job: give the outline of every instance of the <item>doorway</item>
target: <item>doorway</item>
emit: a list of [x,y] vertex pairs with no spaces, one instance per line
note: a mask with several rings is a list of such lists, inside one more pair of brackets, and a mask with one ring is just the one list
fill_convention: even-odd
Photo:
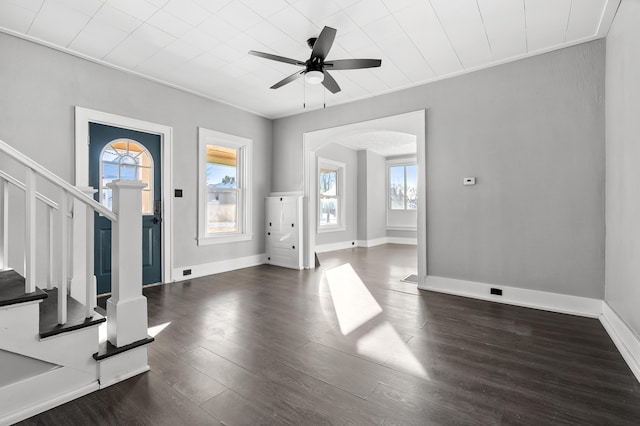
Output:
[[418,186],[418,199],[423,201],[418,204],[417,213],[417,265],[418,285],[423,284],[427,276],[426,199],[426,109],[412,112],[310,132],[303,134],[304,178],[305,212],[306,222],[304,238],[304,260],[306,268],[313,268],[315,264],[315,226],[317,219],[317,212],[315,206],[315,202],[317,195],[317,179],[315,171],[315,167],[317,160],[316,152],[325,145],[330,144],[332,140],[347,135],[377,130],[402,132],[415,135],[417,144]]
[[[172,137],[173,131],[171,127],[159,124],[80,107],[75,107],[75,185],[79,187],[86,187],[90,185],[90,152],[90,127],[94,124],[117,128],[121,131],[132,131],[133,133],[124,133],[124,140],[136,141],[140,134],[147,134],[159,141],[159,159],[153,163],[159,174],[154,180],[159,186],[153,200],[148,203],[147,212],[155,213],[147,215],[150,222],[159,222],[149,224],[156,226],[156,234],[159,241],[160,248],[152,249],[146,252],[159,257],[159,262],[146,256],[145,264],[160,264],[159,277],[156,269],[155,276],[147,274],[146,281],[163,283],[173,281],[172,258],[172,218],[173,206],[171,194],[172,190]],[[75,277],[86,276],[83,260],[76,261],[74,252],[72,291],[81,291],[85,284],[74,285]],[[153,230],[147,228],[143,244],[144,249],[146,239],[148,249],[153,242]],[[85,225],[81,219],[74,222],[74,233],[83,234]],[[100,179],[91,183],[96,185],[95,190]],[[135,149],[141,149],[131,145]]]
[[[106,185],[114,179],[139,180],[148,186],[142,190],[142,285],[159,283],[161,279],[161,205],[162,201],[161,178],[161,139],[158,135],[94,123],[89,123],[89,185],[97,190],[96,200],[108,208],[112,208],[112,192]],[[111,292],[111,234],[112,222],[97,214],[94,221],[94,261],[98,295]]]

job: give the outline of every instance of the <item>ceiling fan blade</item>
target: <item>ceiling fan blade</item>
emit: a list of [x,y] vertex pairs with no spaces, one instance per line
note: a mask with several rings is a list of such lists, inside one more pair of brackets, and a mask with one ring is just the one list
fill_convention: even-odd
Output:
[[276,89],[285,85],[297,79],[303,75],[305,71],[306,70],[300,70],[302,71],[298,71],[282,80],[271,86],[271,89]]
[[311,56],[311,58],[319,57],[324,60],[329,52],[333,44],[336,34],[337,30],[331,27],[325,26],[318,37],[314,44]]
[[247,53],[252,55],[272,60],[291,64],[296,65],[305,65],[305,62],[300,61],[290,58],[280,56],[262,52],[252,50]]
[[338,84],[332,76],[325,70],[324,72],[323,70],[324,75],[324,79],[322,83],[326,88],[334,94],[341,91],[341,89]]
[[381,65],[381,59],[344,59],[342,60],[335,60],[323,63],[326,67],[332,70],[341,70],[358,69],[380,67]]

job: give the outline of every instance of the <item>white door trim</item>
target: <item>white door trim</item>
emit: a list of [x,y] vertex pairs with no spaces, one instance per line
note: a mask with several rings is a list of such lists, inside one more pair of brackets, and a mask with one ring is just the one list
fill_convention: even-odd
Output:
[[161,136],[162,186],[163,209],[162,220],[162,283],[173,282],[173,267],[172,244],[173,238],[172,227],[173,199],[172,195],[173,133],[172,127],[104,112],[89,109],[75,106],[75,186],[88,187],[89,163],[89,123],[96,123],[154,134]]
[[316,197],[317,178],[316,167],[316,151],[323,146],[332,142],[331,137],[340,134],[351,134],[373,129],[399,131],[416,135],[417,140],[418,190],[419,203],[417,214],[417,270],[419,284],[424,284],[427,274],[427,228],[426,213],[427,209],[426,184],[426,109],[409,112],[373,120],[344,125],[333,128],[303,133],[304,191],[305,198],[304,205],[304,216],[306,220],[304,232],[304,245],[303,260],[305,268],[314,268],[315,262],[315,232],[317,220]]

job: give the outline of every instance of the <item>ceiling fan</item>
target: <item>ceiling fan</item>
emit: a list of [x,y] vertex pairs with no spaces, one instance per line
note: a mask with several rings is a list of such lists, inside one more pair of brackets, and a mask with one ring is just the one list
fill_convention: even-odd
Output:
[[327,70],[346,70],[379,67],[381,66],[381,59],[348,59],[325,61],[327,55],[332,47],[337,31],[336,29],[325,26],[318,37],[308,38],[307,43],[312,50],[309,60],[303,61],[298,60],[262,52],[250,50],[249,54],[272,60],[291,64],[304,67],[304,69],[296,72],[273,85],[270,89],[276,89],[285,85],[295,80],[304,75],[307,83],[314,84],[322,83],[328,90],[335,94],[341,90],[338,84]]

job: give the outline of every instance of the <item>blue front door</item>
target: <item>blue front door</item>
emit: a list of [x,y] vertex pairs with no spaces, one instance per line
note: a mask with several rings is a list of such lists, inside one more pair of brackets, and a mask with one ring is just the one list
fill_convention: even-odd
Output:
[[[95,199],[111,209],[111,190],[105,185],[114,179],[132,179],[141,180],[149,185],[142,191],[142,248],[143,285],[161,282],[161,172],[161,141],[159,135],[125,129],[90,122],[89,161],[89,185],[98,190]],[[111,293],[111,221],[96,214],[95,221],[95,274],[97,281],[97,294]]]

